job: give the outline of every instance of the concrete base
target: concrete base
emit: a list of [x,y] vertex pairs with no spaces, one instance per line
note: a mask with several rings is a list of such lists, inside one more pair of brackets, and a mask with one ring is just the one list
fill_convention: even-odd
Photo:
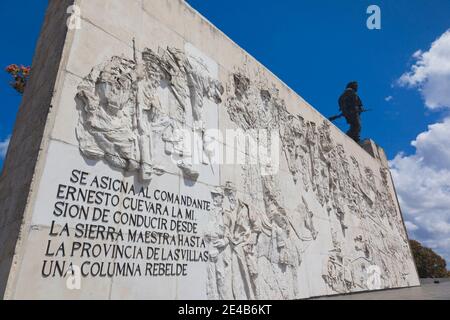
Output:
[[379,292],[374,292],[354,294],[344,296],[326,297],[318,298],[312,300],[450,300],[450,279],[439,279],[440,283],[438,284],[434,283],[435,279],[421,279],[421,286],[417,287],[400,289],[396,289]]

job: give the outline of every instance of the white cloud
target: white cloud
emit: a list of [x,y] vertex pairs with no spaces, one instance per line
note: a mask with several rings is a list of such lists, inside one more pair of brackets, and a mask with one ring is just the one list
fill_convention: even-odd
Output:
[[429,126],[427,131],[420,134],[412,144],[417,149],[416,155],[421,158],[424,163],[436,170],[443,169],[450,170],[450,118],[446,118],[443,122],[434,124]]
[[409,221],[405,221],[405,225],[408,231],[411,232],[415,231],[419,229],[420,228],[413,223]]
[[387,96],[385,99],[386,102],[389,102],[393,100],[394,99],[393,96]]
[[0,158],[3,159],[6,155],[10,141],[10,137],[9,137],[4,140],[5,141],[0,141]]
[[419,229],[419,227],[415,225],[415,224],[410,221],[405,221],[405,225],[409,232],[413,232]]
[[[392,173],[405,219],[405,223],[411,237],[433,247],[450,262],[450,246],[440,247],[438,243],[446,243],[450,241],[450,168],[448,168],[450,161],[450,155],[440,152],[446,157],[438,159],[433,150],[443,151],[439,148],[448,148],[448,146],[439,145],[432,139],[436,136],[435,129],[440,127],[433,124],[426,133],[419,135],[421,142],[415,141],[416,153],[409,156],[398,154],[390,163]],[[440,125],[447,124],[450,130],[450,118]],[[435,149],[427,147],[432,144]],[[447,164],[439,167],[440,163]]]
[[[426,246],[430,247],[443,256],[450,266],[450,116],[437,123],[430,125],[427,131],[419,134],[411,144],[415,147],[415,153],[411,155],[399,154],[390,162],[393,178],[395,182],[400,202],[404,215],[405,223],[411,237],[418,240]],[[420,50],[413,54],[413,59],[417,60],[409,72],[402,75],[398,82],[402,86],[417,88],[422,94],[427,109],[450,109],[450,29],[436,40],[426,52]]]
[[402,75],[398,82],[401,86],[414,87],[419,89],[424,97],[426,106],[430,109],[450,108],[450,46],[450,29],[432,43],[430,50],[425,52],[420,50],[413,54],[413,59],[416,60],[410,71]]

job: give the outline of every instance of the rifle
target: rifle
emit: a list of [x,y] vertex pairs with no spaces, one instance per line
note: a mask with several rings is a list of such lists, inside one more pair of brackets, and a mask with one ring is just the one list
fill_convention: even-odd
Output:
[[142,81],[144,77],[143,74],[143,67],[142,62],[137,50],[135,38],[133,38],[133,58],[136,65],[136,74],[137,78],[136,83],[136,98],[135,105],[136,103],[135,119],[137,127],[137,131],[138,135],[137,140],[139,151],[139,158],[141,167],[140,171],[142,181],[147,181],[151,179],[152,169],[152,161],[151,138],[144,123],[144,107]]
[[[342,113],[338,114],[340,115],[336,115],[328,118],[329,121],[334,122],[334,121],[343,117],[344,117],[344,114]],[[373,110],[371,109],[363,109],[360,111],[360,115],[362,113],[368,112]]]

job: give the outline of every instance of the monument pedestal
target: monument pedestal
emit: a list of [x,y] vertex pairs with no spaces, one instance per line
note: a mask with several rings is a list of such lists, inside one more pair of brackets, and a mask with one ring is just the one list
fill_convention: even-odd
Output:
[[373,157],[379,161],[380,163],[386,167],[389,167],[387,158],[383,149],[379,146],[372,140],[370,139],[366,139],[361,142],[361,147]]

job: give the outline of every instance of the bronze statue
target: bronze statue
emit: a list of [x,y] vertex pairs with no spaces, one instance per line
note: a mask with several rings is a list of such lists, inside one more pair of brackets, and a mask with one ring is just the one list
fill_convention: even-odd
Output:
[[357,93],[358,89],[358,83],[354,81],[348,84],[344,92],[339,99],[339,105],[341,113],[340,115],[329,118],[330,121],[333,121],[341,117],[345,117],[346,121],[350,126],[350,128],[346,134],[358,143],[360,142],[361,122],[360,116],[362,112],[369,111],[363,109],[363,104]]

